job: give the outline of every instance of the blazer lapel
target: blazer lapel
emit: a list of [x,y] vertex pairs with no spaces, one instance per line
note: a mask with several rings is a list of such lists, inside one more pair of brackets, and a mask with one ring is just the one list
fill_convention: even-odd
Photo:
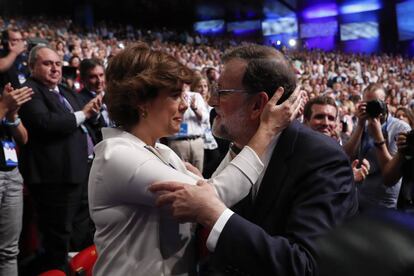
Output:
[[258,193],[254,201],[252,221],[258,224],[267,216],[269,211],[275,205],[289,171],[288,164],[288,159],[292,156],[298,132],[299,122],[295,121],[289,125],[290,126],[283,131],[275,148],[259,189]]
[[41,83],[35,79],[32,78],[32,79],[38,86],[39,91],[43,96],[45,100],[45,102],[51,105],[51,108],[56,109],[58,110],[67,112],[65,108],[60,101],[58,95],[57,95],[46,86]]
[[72,107],[74,111],[78,111],[80,109],[79,106],[78,102],[75,95],[69,91],[65,89],[61,86],[59,86],[60,93],[64,96],[71,106]]

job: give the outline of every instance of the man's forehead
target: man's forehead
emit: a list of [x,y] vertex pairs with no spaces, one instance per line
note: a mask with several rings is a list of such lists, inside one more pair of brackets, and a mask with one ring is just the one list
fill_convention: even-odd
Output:
[[314,112],[321,113],[328,113],[336,116],[337,111],[336,107],[333,106],[329,104],[315,104],[313,105],[312,106],[312,110],[314,114]]
[[104,75],[104,68],[100,65],[98,65],[89,70],[89,74],[101,74],[103,73]]
[[9,37],[12,38],[21,38],[22,36],[20,32],[10,31],[9,32]]
[[384,100],[385,100],[385,91],[382,89],[376,89],[375,91],[371,91],[364,93],[363,98],[364,96],[364,100],[368,101],[377,99]]
[[61,61],[59,56],[52,50],[47,48],[43,48],[38,50],[37,55],[38,59],[42,61],[46,60],[57,61]]

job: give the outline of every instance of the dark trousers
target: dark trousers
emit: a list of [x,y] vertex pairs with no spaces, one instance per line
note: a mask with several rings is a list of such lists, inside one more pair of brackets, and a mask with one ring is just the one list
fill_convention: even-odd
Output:
[[38,221],[38,227],[41,237],[41,246],[40,253],[36,261],[36,267],[40,272],[55,269],[60,269],[64,271],[68,271],[68,253],[70,249],[70,241],[75,229],[76,236],[77,248],[74,250],[80,250],[93,243],[93,234],[90,230],[90,221],[87,200],[87,182],[83,183],[40,183],[29,185],[29,189],[34,199]]

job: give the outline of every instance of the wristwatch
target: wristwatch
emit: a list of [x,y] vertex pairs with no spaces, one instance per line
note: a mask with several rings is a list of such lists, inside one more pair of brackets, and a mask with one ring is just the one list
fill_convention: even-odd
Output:
[[378,148],[379,148],[387,142],[384,140],[381,141],[377,142],[374,142],[374,146]]

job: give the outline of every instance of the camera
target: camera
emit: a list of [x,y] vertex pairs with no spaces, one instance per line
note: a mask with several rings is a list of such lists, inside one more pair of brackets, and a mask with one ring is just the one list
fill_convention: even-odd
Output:
[[368,101],[366,107],[366,111],[369,117],[374,118],[380,117],[378,116],[381,115],[381,114],[385,116],[387,113],[387,107],[386,103],[380,100],[371,100],[373,101]]

